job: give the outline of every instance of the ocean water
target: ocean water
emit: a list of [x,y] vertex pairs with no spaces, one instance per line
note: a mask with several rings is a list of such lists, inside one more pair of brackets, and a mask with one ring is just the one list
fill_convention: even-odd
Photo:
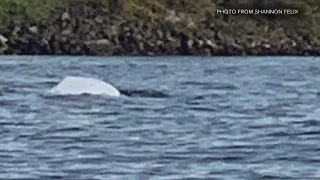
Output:
[[[173,57],[114,57],[110,58],[30,56],[0,56],[0,179],[36,179],[47,180],[54,179],[127,180],[151,180],[214,179],[218,180],[301,179],[320,179],[320,58],[310,57]],[[115,86],[125,95],[118,98],[91,95],[69,96],[60,96],[50,95],[46,92],[64,78],[71,75],[99,78]]]

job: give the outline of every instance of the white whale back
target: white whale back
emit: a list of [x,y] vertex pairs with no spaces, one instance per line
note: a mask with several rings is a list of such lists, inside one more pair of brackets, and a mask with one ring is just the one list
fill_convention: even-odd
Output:
[[71,76],[67,76],[57,85],[50,90],[49,89],[49,93],[51,93],[59,95],[76,95],[85,94],[102,95],[106,95],[110,96],[119,97],[120,93],[116,88],[109,84],[101,80],[96,79],[92,78],[83,77]]

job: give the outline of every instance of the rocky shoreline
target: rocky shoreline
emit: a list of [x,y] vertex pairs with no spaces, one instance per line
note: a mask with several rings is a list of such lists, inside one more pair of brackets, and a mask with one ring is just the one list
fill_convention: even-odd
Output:
[[248,17],[234,16],[226,16],[218,15],[213,11],[204,13],[203,18],[199,19],[192,17],[185,13],[172,10],[167,12],[164,19],[161,20],[139,14],[135,14],[134,18],[129,19],[117,14],[111,13],[98,3],[77,3],[58,8],[48,17],[36,22],[28,23],[18,23],[13,21],[10,25],[0,31],[0,54],[35,55],[96,55],[100,56],[131,55],[135,56],[142,55],[206,55],[210,56],[247,55],[312,55],[316,56],[320,55],[320,44],[313,40],[313,34],[300,28],[293,29],[282,24],[273,25],[277,20],[269,20],[259,23],[255,20],[251,18],[252,26],[244,25],[241,21],[247,21]]

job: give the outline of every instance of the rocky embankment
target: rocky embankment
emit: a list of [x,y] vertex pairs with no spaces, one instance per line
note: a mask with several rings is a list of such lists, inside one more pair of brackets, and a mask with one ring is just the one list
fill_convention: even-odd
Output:
[[[100,4],[92,3],[77,3],[58,8],[48,17],[39,21],[31,23],[17,23],[12,22],[8,27],[0,31],[0,54],[46,55],[99,55],[103,56],[122,55],[320,55],[320,45],[313,41],[313,36],[310,32],[303,30],[286,28],[283,24],[275,24],[276,20],[269,20],[259,23],[254,19],[247,21],[248,17],[216,15],[216,12],[206,12],[202,18],[196,18],[186,13],[173,11],[168,11],[165,18],[159,20],[148,16],[136,14],[134,18],[129,19],[124,16],[112,14]],[[251,23],[250,26],[242,22]]]

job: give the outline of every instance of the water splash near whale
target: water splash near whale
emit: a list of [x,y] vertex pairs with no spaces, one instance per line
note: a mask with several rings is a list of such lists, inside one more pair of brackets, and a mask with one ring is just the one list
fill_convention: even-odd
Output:
[[120,92],[113,86],[101,80],[92,78],[76,76],[67,76],[58,84],[48,91],[49,93],[57,95],[79,95],[83,94],[102,95],[106,95],[114,97],[118,97],[120,96]]
[[121,94],[126,96],[129,97],[134,97],[151,98],[165,98],[169,97],[169,95],[163,92],[155,90],[148,89],[146,90],[131,90],[119,89],[119,90]]

